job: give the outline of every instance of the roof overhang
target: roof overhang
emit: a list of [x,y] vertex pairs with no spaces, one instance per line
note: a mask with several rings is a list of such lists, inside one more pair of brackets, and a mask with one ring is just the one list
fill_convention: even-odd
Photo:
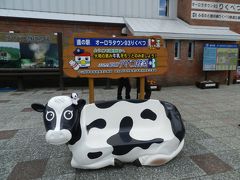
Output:
[[32,11],[14,10],[0,9],[0,16],[7,17],[21,18],[34,19],[53,20],[69,21],[84,22],[112,23],[119,24],[125,24],[124,19],[121,17],[100,16],[88,15],[69,14],[59,13],[42,12]]
[[83,15],[74,14],[52,13],[48,12],[26,11],[18,10],[0,9],[0,16],[3,17],[26,18],[31,19],[56,20],[63,21],[88,22],[101,23],[126,24],[131,33],[135,36],[144,36],[159,35],[165,39],[169,39],[200,40],[204,40],[227,41],[240,41],[240,34],[236,33],[232,31],[227,27],[198,26],[194,26],[190,25],[179,19],[154,19],[132,18],[117,17],[105,16]]
[[240,39],[240,34],[236,33],[232,31],[227,27],[223,27],[201,26],[194,26],[190,25],[179,19],[150,19],[130,18],[125,18],[125,22],[127,26],[131,33],[135,36],[144,36],[159,35],[163,38],[165,39],[194,40],[205,40],[228,41],[239,41]]

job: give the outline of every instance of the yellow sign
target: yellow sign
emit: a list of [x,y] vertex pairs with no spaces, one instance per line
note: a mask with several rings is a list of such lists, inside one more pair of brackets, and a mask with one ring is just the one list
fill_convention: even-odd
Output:
[[69,40],[69,44],[64,47],[63,54],[63,68],[65,76],[77,78],[77,77],[96,78],[109,78],[132,77],[142,77],[152,75],[161,75],[167,71],[167,64],[168,56],[167,49],[163,46],[164,40],[159,36],[145,37],[147,36],[131,36],[111,37],[103,36],[96,34],[86,33],[74,34]]

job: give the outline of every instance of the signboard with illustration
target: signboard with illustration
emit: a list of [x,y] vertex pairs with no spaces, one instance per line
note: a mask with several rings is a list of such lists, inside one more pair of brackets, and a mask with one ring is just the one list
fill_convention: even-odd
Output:
[[57,36],[51,35],[28,34],[20,33],[0,33],[0,68],[54,68],[59,67],[58,52],[57,40]]
[[238,46],[235,44],[207,44],[204,46],[203,65],[203,71],[212,71],[231,70],[236,70],[238,59]]
[[80,34],[74,34],[69,40],[69,44],[64,47],[63,54],[63,68],[65,76],[76,78],[78,77],[95,78],[109,78],[132,77],[142,77],[152,75],[159,75],[165,73],[167,70],[167,61],[168,57],[167,50],[163,45],[163,39],[158,36],[148,37],[144,36],[138,37],[127,36],[121,37],[110,37],[89,33],[82,33]]

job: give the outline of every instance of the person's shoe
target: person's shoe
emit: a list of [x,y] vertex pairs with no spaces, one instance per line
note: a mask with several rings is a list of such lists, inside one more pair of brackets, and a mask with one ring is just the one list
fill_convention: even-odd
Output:
[[122,96],[117,96],[117,100],[122,100]]
[[125,99],[131,99],[130,95],[126,95]]

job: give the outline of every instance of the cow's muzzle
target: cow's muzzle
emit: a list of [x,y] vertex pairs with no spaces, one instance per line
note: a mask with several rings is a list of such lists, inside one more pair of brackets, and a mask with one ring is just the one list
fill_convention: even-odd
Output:
[[47,131],[46,136],[45,135],[46,140],[49,144],[58,145],[64,144],[68,142],[72,137],[71,133],[70,131],[66,129],[61,129],[63,130],[51,130]]

